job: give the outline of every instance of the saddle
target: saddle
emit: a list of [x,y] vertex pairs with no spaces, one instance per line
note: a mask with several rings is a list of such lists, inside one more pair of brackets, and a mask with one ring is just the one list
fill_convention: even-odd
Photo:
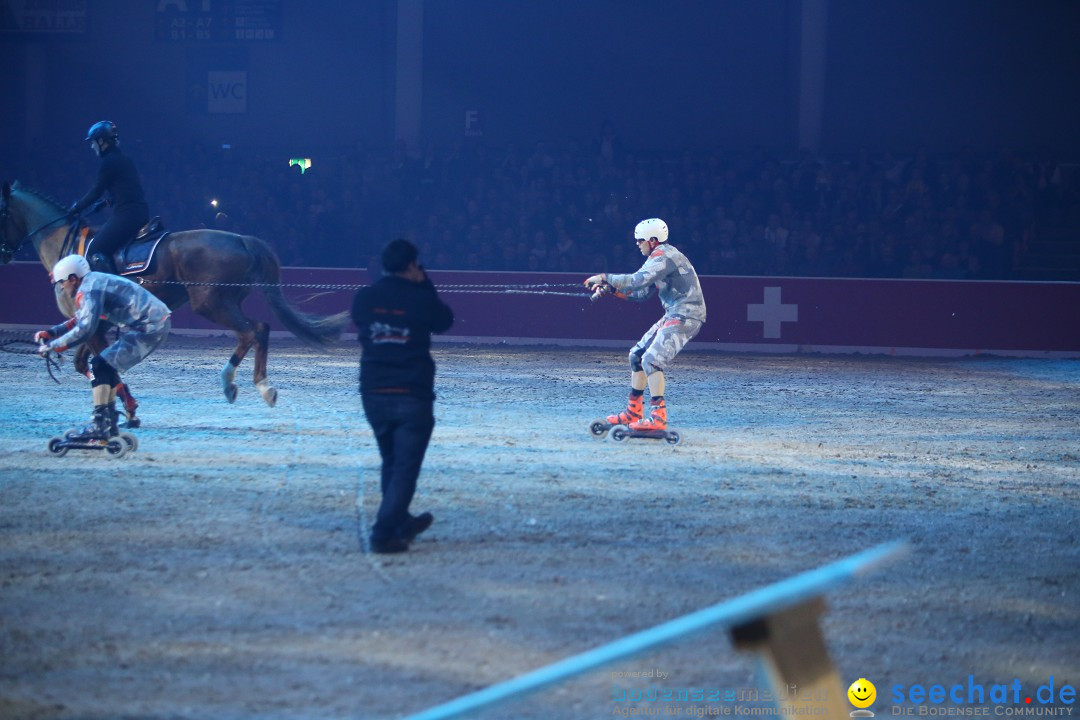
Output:
[[155,250],[159,244],[169,232],[164,229],[164,225],[160,217],[154,217],[142,228],[138,232],[133,240],[127,244],[120,247],[114,254],[113,259],[119,274],[123,276],[135,275],[148,271],[153,260]]

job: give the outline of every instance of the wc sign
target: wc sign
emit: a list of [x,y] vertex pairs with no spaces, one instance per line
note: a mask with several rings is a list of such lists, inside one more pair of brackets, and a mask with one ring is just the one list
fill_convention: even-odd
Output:
[[229,114],[246,113],[247,83],[247,70],[208,71],[206,99],[207,97],[207,112],[213,114]]

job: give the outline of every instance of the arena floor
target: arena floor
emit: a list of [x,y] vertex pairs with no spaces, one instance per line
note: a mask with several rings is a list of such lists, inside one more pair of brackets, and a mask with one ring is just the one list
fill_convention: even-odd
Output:
[[[376,557],[364,551],[365,532],[378,504],[377,453],[359,408],[355,346],[320,354],[280,339],[271,348],[270,379],[281,391],[277,407],[268,409],[250,383],[250,363],[241,366],[239,399],[226,405],[218,382],[231,340],[175,336],[127,377],[141,404],[140,450],[116,461],[88,452],[49,457],[45,441],[89,415],[88,384],[67,366],[57,386],[36,356],[0,354],[7,390],[0,399],[4,453],[0,457],[0,718],[397,718],[892,539],[909,539],[914,552],[884,571],[832,593],[823,625],[830,650],[846,684],[863,676],[878,685],[880,716],[894,684],[1022,683],[1025,688],[1080,680],[1080,362],[1062,360],[729,355],[686,350],[668,376],[669,420],[685,437],[678,448],[647,440],[618,444],[589,437],[588,421],[622,405],[627,375],[623,350],[439,344],[437,425],[413,510],[432,510],[437,522],[404,556]],[[660,671],[667,687],[756,688],[752,660],[716,631],[691,638],[481,714],[485,718],[607,718],[632,708],[613,700],[613,672]],[[680,706],[682,716],[702,715],[700,704]]]

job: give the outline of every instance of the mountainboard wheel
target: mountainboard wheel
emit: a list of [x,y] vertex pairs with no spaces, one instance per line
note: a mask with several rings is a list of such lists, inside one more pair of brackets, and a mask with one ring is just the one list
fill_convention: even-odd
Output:
[[608,432],[609,426],[607,422],[603,420],[595,420],[590,423],[589,429],[591,434],[595,437],[603,437]]
[[60,457],[64,456],[68,451],[68,448],[64,444],[64,440],[59,437],[53,437],[48,443],[48,449],[49,453],[55,456]]
[[668,444],[673,445],[679,445],[682,440],[681,435],[676,431],[668,431],[667,435],[665,436],[665,440]]
[[115,459],[118,459],[124,456],[128,450],[128,446],[126,442],[118,437],[109,440],[105,446],[105,451],[108,456]]
[[608,434],[608,439],[614,442],[626,442],[631,436],[631,432],[628,426],[624,425],[615,425],[610,430]]
[[124,432],[117,435],[127,444],[127,450],[131,452],[138,450],[138,440],[133,434]]

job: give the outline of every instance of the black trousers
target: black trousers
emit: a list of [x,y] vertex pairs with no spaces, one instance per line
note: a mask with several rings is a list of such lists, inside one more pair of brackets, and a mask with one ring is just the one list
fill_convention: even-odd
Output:
[[433,412],[433,401],[402,395],[367,393],[362,398],[365,414],[375,436],[382,460],[381,475],[382,499],[371,535],[371,540],[380,541],[403,535],[408,530],[410,518],[409,507],[416,490],[418,476],[435,423]]
[[120,247],[134,238],[135,234],[148,222],[148,216],[146,212],[126,211],[113,214],[100,228],[88,245],[85,254],[88,259],[95,253],[101,253],[111,261],[114,252]]

